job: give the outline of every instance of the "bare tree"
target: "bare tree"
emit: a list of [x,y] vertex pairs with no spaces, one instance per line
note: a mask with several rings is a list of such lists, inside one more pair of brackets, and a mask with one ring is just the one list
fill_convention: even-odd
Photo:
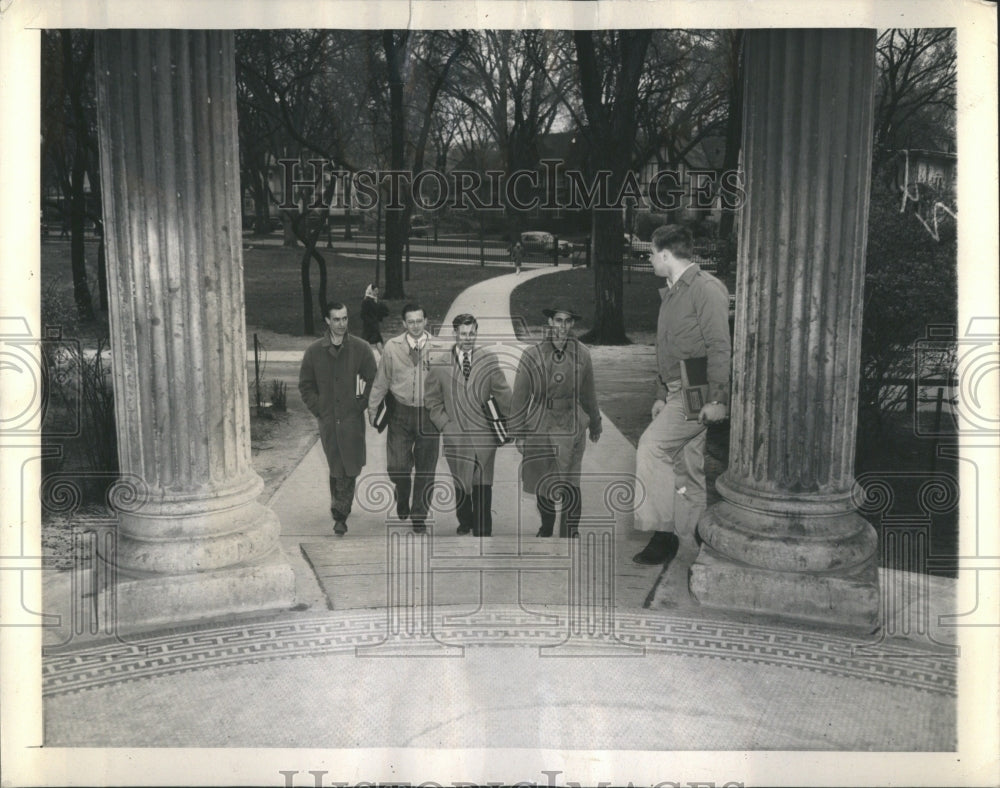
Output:
[[[431,31],[425,33],[385,30],[381,34],[381,46],[384,54],[389,113],[389,164],[392,171],[409,171],[411,179],[422,171],[435,106],[453,65],[465,48],[466,38],[464,32],[454,35]],[[407,192],[403,197],[400,208],[386,211],[385,298],[404,298],[403,273],[403,254],[412,206]]]
[[92,321],[95,317],[88,279],[85,254],[85,232],[87,217],[100,222],[99,214],[88,206],[86,188],[88,172],[94,173],[97,153],[94,85],[93,80],[93,34],[88,31],[62,31],[44,32],[42,50],[44,87],[43,91],[42,144],[43,162],[52,169],[63,196],[60,208],[65,223],[68,208],[74,298],[80,320]]
[[892,29],[881,32],[875,45],[879,79],[876,95],[873,172],[880,172],[891,160],[896,151],[905,148],[924,148],[948,150],[954,139],[956,103],[956,50],[954,29]]

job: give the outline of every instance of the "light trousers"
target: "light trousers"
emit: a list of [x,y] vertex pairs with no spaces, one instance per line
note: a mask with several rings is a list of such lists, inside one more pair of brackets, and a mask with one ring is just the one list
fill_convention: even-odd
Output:
[[682,395],[678,384],[677,389],[668,392],[665,406],[640,437],[636,455],[636,491],[635,528],[645,531],[661,531],[674,532],[683,537],[693,537],[697,523],[707,504],[704,458],[707,428],[698,421],[685,419]]

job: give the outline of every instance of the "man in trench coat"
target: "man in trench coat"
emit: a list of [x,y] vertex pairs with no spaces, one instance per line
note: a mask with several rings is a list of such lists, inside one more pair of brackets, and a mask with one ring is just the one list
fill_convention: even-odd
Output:
[[431,419],[441,432],[444,454],[453,477],[456,497],[456,512],[459,522],[457,533],[491,537],[492,531],[491,513],[494,464],[498,442],[484,410],[491,398],[500,414],[506,414],[510,408],[511,391],[496,354],[484,348],[475,348],[478,326],[476,318],[470,314],[460,314],[453,321],[456,345],[433,356],[427,378],[424,402]]
[[347,531],[347,519],[352,507],[356,479],[366,462],[365,413],[371,388],[376,372],[374,355],[368,343],[348,333],[348,310],[343,303],[332,302],[327,305],[324,319],[328,329],[326,334],[307,348],[300,367],[299,392],[305,404],[318,420],[321,442],[328,462],[331,506],[335,534],[342,537]]
[[522,453],[521,475],[524,492],[535,494],[541,522],[537,537],[553,536],[557,502],[562,501],[559,532],[560,537],[576,537],[581,513],[580,473],[588,430],[592,443],[600,439],[602,425],[589,350],[570,333],[579,316],[563,303],[543,312],[548,319],[549,337],[524,351],[515,380],[511,408],[512,430],[518,437],[517,444]]

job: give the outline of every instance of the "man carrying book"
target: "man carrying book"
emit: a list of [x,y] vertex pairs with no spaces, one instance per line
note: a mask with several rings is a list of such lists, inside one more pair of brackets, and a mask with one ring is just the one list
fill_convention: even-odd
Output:
[[556,304],[550,309],[542,310],[549,323],[549,337],[523,351],[515,379],[511,406],[512,432],[516,432],[518,447],[522,454],[521,475],[524,491],[535,496],[542,525],[535,536],[552,537],[555,523],[557,503],[561,502],[559,537],[577,537],[581,512],[580,476],[587,434],[592,442],[598,442],[602,433],[602,421],[597,399],[590,351],[571,334],[572,328],[579,316],[565,304]]
[[329,331],[308,347],[301,362],[299,378],[299,391],[303,401],[318,420],[321,442],[328,462],[331,509],[335,535],[342,536],[348,531],[346,522],[352,508],[356,479],[366,461],[366,451],[364,415],[376,370],[374,355],[368,343],[348,333],[348,310],[343,303],[331,302],[326,305],[325,322]]
[[693,243],[691,232],[681,225],[657,227],[651,239],[651,261],[655,274],[666,279],[667,287],[660,290],[661,300],[657,326],[657,397],[652,406],[652,421],[639,439],[636,457],[636,476],[641,498],[635,512],[635,528],[653,533],[648,545],[632,559],[639,564],[668,564],[679,551],[691,559],[696,548],[695,532],[698,519],[706,507],[704,453],[707,426],[727,419],[730,389],[731,341],[728,322],[728,291],[724,284],[692,261]]
[[432,357],[425,388],[425,405],[434,424],[441,431],[444,454],[453,478],[456,497],[456,512],[459,523],[457,533],[478,536],[492,536],[492,489],[495,457],[498,446],[505,442],[504,417],[510,408],[511,391],[496,354],[485,348],[476,348],[478,322],[472,314],[460,314],[452,321],[456,344]]
[[377,419],[383,401],[390,397],[386,445],[388,474],[395,488],[397,517],[410,520],[415,533],[424,533],[429,507],[428,497],[439,455],[440,434],[426,411],[424,400],[426,374],[430,367],[430,356],[435,344],[425,328],[426,320],[423,307],[410,302],[401,309],[405,332],[385,342],[369,401],[369,418],[374,427],[379,425]]

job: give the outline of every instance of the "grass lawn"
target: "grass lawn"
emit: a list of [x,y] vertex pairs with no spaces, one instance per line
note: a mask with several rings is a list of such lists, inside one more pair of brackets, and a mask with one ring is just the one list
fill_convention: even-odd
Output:
[[[511,314],[523,316],[529,327],[545,325],[546,320],[542,314],[543,309],[550,308],[553,302],[560,300],[566,301],[575,308],[582,318],[576,325],[573,333],[582,334],[592,328],[595,309],[594,275],[592,269],[581,267],[537,278],[514,289],[511,300]],[[650,344],[655,341],[656,320],[660,302],[658,290],[663,286],[663,280],[647,272],[632,272],[631,277],[626,273],[623,288],[623,297],[626,331],[634,341]]]
[[[303,311],[300,274],[301,248],[263,247],[243,251],[246,324],[279,334],[303,336]],[[411,262],[411,280],[405,284],[408,299],[387,301],[391,314],[383,321],[383,335],[388,338],[403,331],[399,310],[406,301],[417,301],[424,307],[429,321],[434,324],[443,318],[455,297],[464,289],[476,283],[509,272],[504,269],[484,268],[474,265],[457,265]],[[90,325],[76,325],[73,318],[73,301],[69,243],[52,241],[42,245],[41,279],[46,302],[52,306],[50,314],[53,324],[63,325],[68,334],[85,340],[107,335],[106,319],[102,318]],[[357,334],[361,332],[360,307],[366,286],[374,280],[374,262],[338,256],[329,250],[321,249],[328,266],[328,299],[342,301],[349,307],[350,331]],[[96,271],[97,244],[89,241],[86,245],[87,264],[92,280],[92,295],[97,302]],[[320,334],[324,326],[316,301],[318,294],[318,274],[314,263],[311,268],[315,328]]]
[[[247,323],[281,334],[303,335],[302,296],[300,274],[301,249],[270,247],[244,250],[244,276]],[[410,263],[411,279],[404,284],[407,299],[386,300],[390,313],[382,325],[383,336],[387,338],[403,332],[400,309],[408,300],[422,304],[429,322],[435,325],[443,319],[456,296],[471,285],[508,272],[502,269],[465,265],[426,263]],[[349,332],[361,334],[360,307],[367,285],[374,281],[374,262],[340,256],[321,248],[328,270],[328,299],[341,301],[347,305],[350,317]],[[317,297],[318,273],[313,263],[311,273],[314,302]],[[317,332],[322,333],[324,326],[317,307],[315,318]],[[384,269],[381,277],[384,288]]]

